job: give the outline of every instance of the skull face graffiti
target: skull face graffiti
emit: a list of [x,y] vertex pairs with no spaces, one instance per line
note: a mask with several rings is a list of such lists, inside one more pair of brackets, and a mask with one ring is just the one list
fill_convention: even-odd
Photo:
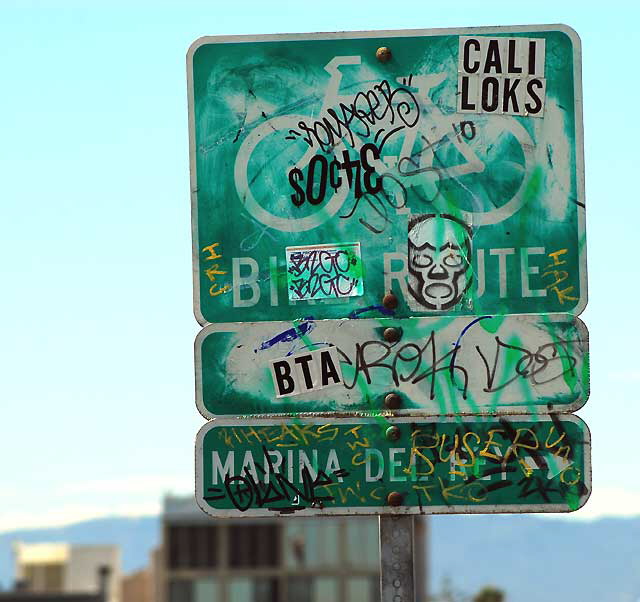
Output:
[[408,242],[408,287],[410,294],[418,305],[410,303],[413,309],[425,310],[448,310],[459,302],[472,283],[471,268],[471,230],[467,224],[455,217],[445,214],[414,215],[409,221]]

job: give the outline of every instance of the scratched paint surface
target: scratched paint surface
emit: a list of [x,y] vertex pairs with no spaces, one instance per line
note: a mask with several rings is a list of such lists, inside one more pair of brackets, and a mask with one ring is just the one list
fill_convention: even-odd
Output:
[[[480,29],[241,38],[206,38],[193,46],[188,57],[196,315],[200,322],[290,320],[312,313],[317,319],[342,318],[364,307],[379,307],[384,292],[392,289],[399,299],[395,317],[435,314],[580,313],[587,301],[579,39],[572,31],[523,27]],[[544,74],[544,109],[536,114],[501,114],[485,110],[462,112],[458,105],[463,89],[459,74],[462,43],[467,37],[502,40],[500,87],[506,82],[505,68],[526,70],[526,56],[507,54],[508,43],[545,44],[534,69]],[[319,291],[315,300],[294,301],[289,298],[285,249],[291,246],[340,243],[360,242],[364,267],[363,297],[319,299],[337,283],[323,274],[309,272],[307,287]],[[386,64],[375,59],[376,49],[388,46],[394,57]],[[496,72],[496,56],[481,68]],[[499,93],[500,103],[513,100]]]
[[[576,510],[586,502],[591,489],[590,436],[587,426],[576,416],[546,416],[535,419],[530,417],[447,419],[435,421],[405,419],[346,419],[293,421],[263,421],[248,425],[239,421],[214,421],[201,428],[196,445],[196,498],[203,511],[215,516],[270,516],[276,513],[314,514],[552,512]],[[392,508],[386,500],[392,491],[400,494],[401,505]],[[390,426],[397,426],[397,439],[390,440],[387,433]]]
[[[334,321],[301,320],[295,323],[276,322],[212,325],[202,331],[196,341],[196,383],[198,407],[205,417],[282,413],[297,414],[313,412],[362,412],[383,410],[385,396],[393,391],[403,398],[397,414],[438,414],[571,412],[582,406],[589,394],[588,332],[582,322],[567,315],[523,316],[506,316],[357,319]],[[336,345],[344,383],[324,389],[276,399],[275,382],[269,370],[270,361],[323,348]],[[399,341],[389,342],[384,337],[386,328],[396,328],[400,334]]]

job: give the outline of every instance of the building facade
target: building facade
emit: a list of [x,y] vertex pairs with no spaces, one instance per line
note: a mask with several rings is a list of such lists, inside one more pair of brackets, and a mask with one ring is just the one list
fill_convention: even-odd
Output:
[[379,602],[379,553],[377,517],[340,517],[298,518],[294,516],[257,519],[250,518],[217,520],[208,517],[197,507],[193,498],[166,497],[162,520],[162,541],[159,551],[155,577],[157,602]]
[[151,568],[146,568],[127,575],[123,576],[121,584],[121,602],[155,602],[153,583],[153,572]]
[[107,602],[120,602],[120,556],[119,547],[112,545],[73,545],[65,543],[27,543],[17,542],[13,547],[15,562],[15,578],[21,587],[21,591],[33,593],[94,594],[106,592]]

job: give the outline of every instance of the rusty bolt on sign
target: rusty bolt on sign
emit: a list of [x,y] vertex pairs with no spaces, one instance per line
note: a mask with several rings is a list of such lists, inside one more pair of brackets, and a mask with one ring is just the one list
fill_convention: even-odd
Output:
[[401,505],[403,500],[403,497],[401,493],[397,492],[393,492],[389,493],[387,497],[387,503],[391,506],[392,506],[396,507]]
[[401,432],[398,426],[393,425],[387,428],[385,434],[386,438],[391,441],[396,441],[400,438],[401,434]]
[[397,328],[386,328],[383,332],[383,336],[386,341],[390,343],[394,343],[398,341],[401,336],[401,331]]
[[392,55],[391,50],[387,47],[381,47],[377,49],[376,54],[376,58],[381,62],[385,63],[389,61],[392,57]]
[[382,301],[383,306],[387,309],[396,309],[398,305],[398,299],[392,292],[388,292],[390,293],[385,294]]
[[395,393],[390,393],[385,396],[384,400],[384,404],[386,408],[391,409],[398,409],[401,405],[401,399],[399,395]]

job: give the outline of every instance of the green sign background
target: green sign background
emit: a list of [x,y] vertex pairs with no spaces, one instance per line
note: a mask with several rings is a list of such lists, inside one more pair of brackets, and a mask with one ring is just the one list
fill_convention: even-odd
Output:
[[[580,44],[576,33],[562,26],[221,38],[202,38],[191,47],[188,57],[194,256],[195,312],[199,322],[286,320],[306,315],[321,319],[377,314],[384,293],[390,289],[400,298],[395,316],[442,314],[581,312],[587,301],[581,111]],[[457,112],[459,42],[462,35],[546,40],[544,116]],[[452,307],[418,310],[407,305],[406,254],[410,217],[447,214],[469,227],[469,251],[460,251],[469,268],[460,287],[468,286]],[[360,241],[364,266],[364,296],[338,300],[289,302],[285,258],[286,246],[336,243]],[[334,183],[341,174],[341,186],[326,185],[322,196],[319,173],[334,160]],[[376,49],[389,46],[393,57],[387,64],[376,60]],[[333,115],[343,115],[361,111],[348,127],[339,125]],[[374,117],[376,102],[388,104],[383,120]],[[369,194],[365,179],[382,184],[380,192]],[[292,180],[314,199],[302,202]],[[464,173],[472,161],[480,161],[481,168]],[[324,143],[332,126],[335,131],[330,143]],[[304,184],[311,179],[315,183],[309,191]]]
[[[287,414],[376,412],[385,409],[384,397],[393,391],[403,398],[395,414],[438,415],[573,412],[583,405],[589,395],[588,331],[582,322],[565,314],[546,316],[525,315],[507,316],[410,318],[399,320],[389,318],[288,323],[282,322],[211,325],[202,330],[195,342],[196,402],[201,413],[207,418],[256,414]],[[270,366],[271,361],[324,348],[328,345],[337,347],[343,380],[342,384],[278,399]],[[393,342],[384,341],[386,328],[398,328],[400,340]]]
[[[590,437],[587,425],[575,416],[544,416],[537,418],[516,416],[507,418],[452,418],[429,421],[424,419],[376,418],[290,421],[284,420],[255,421],[248,425],[245,421],[217,420],[203,426],[196,440],[196,499],[203,510],[214,516],[271,516],[275,513],[330,514],[543,512],[573,511],[585,504],[591,489],[590,461]],[[394,507],[388,496],[393,493],[401,502]],[[398,428],[397,438],[390,438],[388,428]]]

